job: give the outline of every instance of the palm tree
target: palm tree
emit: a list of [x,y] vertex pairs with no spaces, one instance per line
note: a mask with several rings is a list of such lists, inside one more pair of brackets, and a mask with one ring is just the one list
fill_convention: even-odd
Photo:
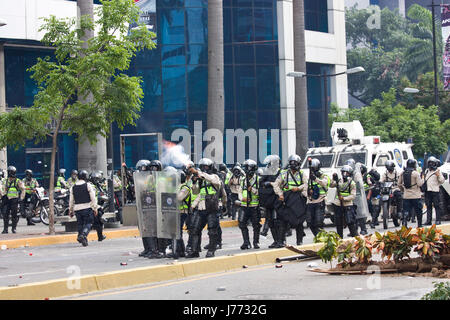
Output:
[[[106,173],[107,164],[106,155],[106,138],[100,135],[96,137],[98,138],[96,145],[91,145],[87,139],[80,139],[78,149],[78,169],[85,169],[89,171],[100,170]],[[77,6],[79,9],[79,18],[85,15],[89,15],[93,20],[93,0],[77,0]],[[94,36],[94,30],[85,30],[81,38],[87,47],[87,41]],[[90,96],[85,99],[85,102],[89,100]]]
[[223,134],[224,128],[224,66],[223,43],[223,0],[209,0],[208,3],[208,97],[207,120],[207,128],[210,129],[214,128],[220,130]]
[[[433,63],[434,59],[433,52],[433,36],[432,32],[433,28],[433,22],[432,13],[427,9],[417,4],[413,4],[409,9],[407,14],[408,18],[416,21],[412,29],[413,38],[409,47],[405,54],[406,63],[405,64],[405,71],[409,79],[413,82],[417,80],[418,75],[426,73],[433,70]],[[436,30],[436,47],[438,66],[438,72],[441,73],[443,64],[438,62],[443,60],[442,59],[443,44],[439,18],[436,18],[434,22]]]
[[[308,115],[307,94],[306,77],[295,78],[295,114],[296,136],[296,153],[302,157],[306,154],[308,147]],[[297,71],[306,73],[305,35],[304,3],[304,0],[293,0],[293,15],[294,37],[294,70]]]

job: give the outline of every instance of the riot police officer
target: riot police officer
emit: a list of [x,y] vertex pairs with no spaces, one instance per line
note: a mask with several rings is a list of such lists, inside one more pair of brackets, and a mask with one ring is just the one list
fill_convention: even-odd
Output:
[[66,169],[63,168],[59,170],[57,179],[56,184],[54,191],[56,192],[60,192],[62,188],[67,188],[66,180],[65,179],[65,175]]
[[6,194],[4,193],[4,189],[6,181],[5,175],[4,171],[0,169],[0,198],[1,196],[0,203],[0,219],[3,219],[4,204],[6,204]]
[[91,229],[94,222],[94,216],[97,216],[98,212],[97,208],[98,206],[94,187],[88,183],[88,174],[86,170],[81,170],[79,174],[79,179],[70,190],[69,207],[69,216],[73,218],[74,212],[77,219],[78,232],[77,241],[81,243],[84,247],[88,245],[87,237]]
[[403,197],[401,192],[398,186],[398,180],[400,175],[396,169],[395,164],[392,160],[388,160],[385,162],[386,172],[381,176],[380,183],[389,182],[393,182],[392,191],[393,189],[393,202],[397,207],[397,212],[393,218],[393,222],[396,227],[400,226],[399,225],[398,219],[401,215],[403,210]]
[[[31,208],[30,207],[30,211],[33,215],[35,208],[36,200],[35,189],[39,187],[39,184],[35,178],[33,178],[33,174],[32,170],[28,169],[25,172],[25,177],[22,181],[24,185],[25,189],[25,194],[24,203],[27,203],[29,199],[30,200]],[[26,217],[27,221],[27,225],[35,225],[32,221],[32,216],[28,216]],[[25,214],[25,205],[22,205],[21,208],[23,217]]]
[[67,187],[70,189],[78,180],[78,171],[75,169],[71,171],[71,175],[69,179],[67,181]]
[[436,215],[435,225],[440,225],[441,211],[442,210],[440,200],[440,186],[445,182],[445,178],[438,168],[440,165],[440,161],[436,158],[432,156],[427,161],[427,168],[424,173],[425,195],[425,200],[427,208],[427,219],[424,225],[431,225],[432,221],[432,209],[434,205],[435,209]]
[[239,163],[236,163],[232,170],[232,175],[228,182],[228,186],[230,190],[230,195],[231,211],[230,213],[232,220],[236,220],[236,218],[237,214],[240,209],[240,207],[236,202],[239,198],[239,191],[241,180],[244,174],[242,169]]
[[6,196],[5,200],[3,216],[4,226],[3,234],[8,233],[9,219],[11,215],[12,229],[12,233],[16,233],[16,229],[19,218],[17,214],[18,210],[19,201],[23,202],[25,195],[25,188],[22,181],[16,177],[16,168],[13,166],[9,166],[7,169],[8,178],[6,179],[4,187],[4,193]]
[[[100,192],[105,192],[102,185],[101,184],[102,175],[101,175],[100,171],[95,171],[90,174],[88,184],[91,185],[94,190],[98,202],[98,197]],[[97,215],[94,216],[94,218],[92,228],[96,230],[98,238],[98,241],[102,241],[107,238],[106,237],[103,233],[103,226],[104,224],[102,219],[103,213],[103,209],[99,209]]]
[[408,159],[406,168],[399,178],[399,187],[403,192],[403,196],[404,210],[402,214],[402,224],[407,227],[407,221],[412,215],[413,210],[417,218],[418,228],[422,227],[422,204],[421,200],[422,194],[420,188],[423,184],[423,180],[421,179],[420,175],[416,170],[416,159]]
[[177,193],[177,201],[180,203],[179,208],[181,214],[180,219],[180,234],[181,236],[177,243],[176,247],[178,252],[177,254],[180,258],[185,256],[185,247],[183,237],[183,227],[189,214],[191,210],[191,189],[192,183],[191,178],[191,174],[186,174],[184,169],[180,172],[181,178],[181,184],[179,189]]
[[331,183],[330,177],[321,171],[321,163],[319,159],[314,158],[309,160],[308,161],[309,173],[308,186],[307,209],[307,216],[309,220],[309,226],[314,236],[316,236],[320,230],[324,227],[325,205],[325,199]]
[[280,201],[284,203],[287,210],[283,210],[282,218],[291,226],[288,227],[294,227],[296,231],[297,245],[301,245],[303,242],[304,233],[303,224],[306,219],[306,202],[307,182],[304,173],[301,169],[301,157],[297,155],[291,155],[288,159],[288,169],[282,172],[274,183],[273,185],[275,193],[278,195]]
[[241,183],[239,195],[239,199],[241,203],[241,208],[238,219],[243,238],[243,243],[240,248],[243,250],[251,248],[250,242],[249,231],[247,225],[250,220],[253,228],[253,246],[255,249],[259,249],[259,239],[261,226],[260,221],[260,216],[258,208],[259,204],[259,178],[256,172],[258,168],[256,163],[254,160],[248,159],[243,163],[243,167],[245,174],[245,178],[241,179]]
[[266,166],[264,171],[260,178],[259,189],[259,196],[260,206],[264,207],[265,211],[265,218],[272,235],[274,242],[268,246],[270,248],[280,248],[284,247],[285,239],[285,235],[287,227],[286,222],[281,217],[275,208],[277,200],[277,196],[274,191],[273,184],[281,173],[281,162],[278,155],[270,155],[265,158],[263,162]]
[[211,159],[203,158],[199,162],[199,171],[192,167],[188,169],[190,173],[197,176],[200,180],[197,184],[192,187],[194,193],[198,195],[192,204],[192,208],[197,208],[197,210],[194,214],[192,224],[192,251],[187,256],[188,258],[199,257],[199,246],[202,230],[208,224],[209,245],[206,257],[214,257],[219,237],[218,229],[220,221],[218,216],[219,210],[219,195],[221,184],[221,179],[214,173],[214,163]]
[[334,210],[334,218],[337,232],[342,239],[343,237],[344,220],[350,231],[352,237],[358,236],[356,218],[356,214],[353,202],[356,196],[356,183],[352,180],[353,170],[350,165],[344,165],[341,170],[342,179],[339,179],[337,173],[333,173],[333,180],[331,183],[330,187],[336,187],[337,191],[335,200],[333,204]]

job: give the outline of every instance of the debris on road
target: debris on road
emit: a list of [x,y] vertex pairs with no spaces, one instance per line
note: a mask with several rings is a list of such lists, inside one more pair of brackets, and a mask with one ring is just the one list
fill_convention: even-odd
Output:
[[217,288],[217,291],[224,291],[227,289],[224,287],[221,287]]
[[128,264],[125,262],[121,262],[120,264],[121,266],[125,266]]
[[282,268],[283,266],[284,265],[278,264],[274,266],[277,268]]

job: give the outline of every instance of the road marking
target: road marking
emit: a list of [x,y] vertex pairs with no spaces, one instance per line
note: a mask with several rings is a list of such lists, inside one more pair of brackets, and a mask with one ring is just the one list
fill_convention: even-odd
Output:
[[239,273],[245,272],[256,271],[273,268],[273,265],[263,266],[264,267],[252,268],[243,270],[239,270],[227,272],[222,272],[222,273],[205,276],[193,279],[177,280],[167,283],[160,284],[156,285],[152,285],[144,287],[129,289],[122,290],[118,291],[96,294],[86,296],[80,296],[75,298],[71,298],[68,300],[87,300],[91,298],[95,298],[100,297],[120,294],[140,291],[169,286],[179,284],[192,282],[217,277]]
[[59,269],[46,271],[38,272],[28,273],[12,274],[8,275],[0,276],[0,278],[13,277],[29,275],[33,275],[49,273],[53,273],[63,271],[67,270],[66,269],[66,268],[64,269]]

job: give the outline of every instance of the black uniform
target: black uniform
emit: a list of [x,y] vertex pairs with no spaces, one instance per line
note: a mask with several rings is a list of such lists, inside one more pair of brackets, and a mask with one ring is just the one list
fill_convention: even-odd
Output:
[[81,180],[72,187],[70,191],[70,198],[72,199],[70,202],[70,211],[74,210],[77,218],[78,234],[77,240],[84,246],[88,245],[87,237],[91,229],[94,222],[94,212],[91,207],[84,209],[75,210],[74,205],[85,205],[94,202],[97,204],[97,200],[92,198],[89,188],[93,188],[93,186],[89,186],[86,181]]

